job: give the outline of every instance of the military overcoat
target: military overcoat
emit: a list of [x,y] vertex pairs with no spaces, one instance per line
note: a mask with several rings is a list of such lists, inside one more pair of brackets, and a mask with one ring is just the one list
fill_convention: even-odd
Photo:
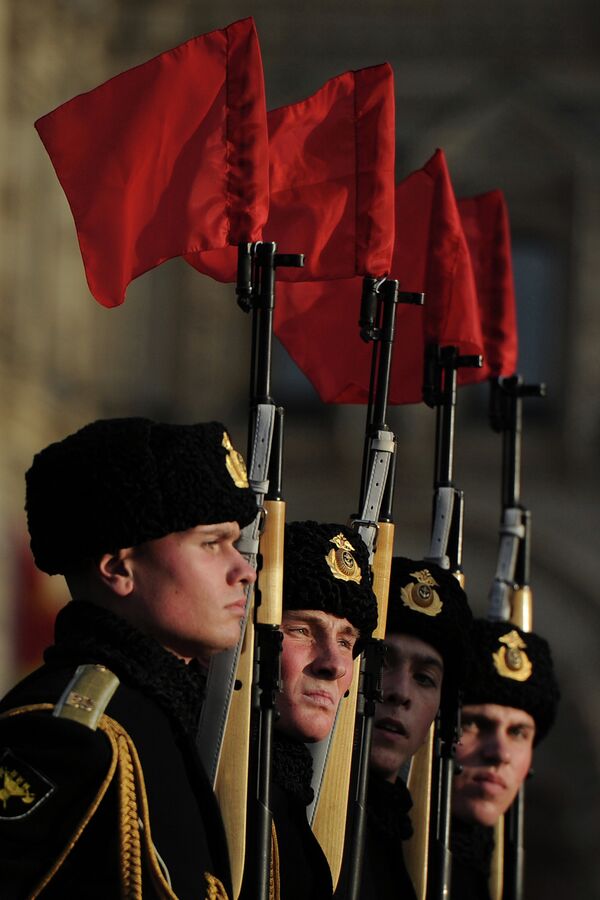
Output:
[[[28,897],[42,885],[41,898],[116,898],[121,896],[174,897],[184,900],[232,896],[226,840],[218,806],[197,754],[194,738],[202,701],[203,676],[114,615],[80,601],[70,603],[58,616],[55,645],[45,653],[45,664],[14,688],[0,704],[0,881],[4,900]],[[101,720],[108,728],[94,728],[51,714],[79,664],[97,663],[114,673],[120,681]],[[137,800],[131,816],[131,783]],[[138,852],[139,873],[130,860]]]

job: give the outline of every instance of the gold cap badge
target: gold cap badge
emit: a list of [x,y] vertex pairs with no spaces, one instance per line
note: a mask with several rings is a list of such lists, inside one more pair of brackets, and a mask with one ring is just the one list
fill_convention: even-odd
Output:
[[524,650],[527,646],[515,629],[499,638],[499,642],[505,645],[492,655],[496,670],[500,676],[519,681],[526,681],[532,673],[533,665]]
[[404,605],[417,612],[423,613],[430,616],[436,616],[442,611],[443,605],[438,593],[433,589],[439,586],[429,571],[425,569],[410,574],[411,577],[416,579],[416,583],[404,586],[401,590],[401,594]]
[[346,581],[351,581],[359,584],[361,580],[361,569],[352,554],[354,548],[341,532],[329,541],[338,549],[331,549],[329,553],[324,557],[334,578]]
[[241,454],[233,447],[228,434],[225,431],[223,434],[222,445],[227,452],[225,460],[227,470],[237,488],[248,488],[249,485],[245,463]]

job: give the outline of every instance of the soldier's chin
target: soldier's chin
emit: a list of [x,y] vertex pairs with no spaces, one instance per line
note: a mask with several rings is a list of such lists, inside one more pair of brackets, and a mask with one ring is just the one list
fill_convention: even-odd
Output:
[[309,743],[318,742],[325,739],[329,734],[333,726],[333,716],[322,722],[311,722],[309,726],[303,729],[304,733],[303,741]]
[[313,713],[300,724],[300,729],[302,733],[302,739],[305,744],[312,744],[325,739],[333,727],[335,716],[328,710],[323,709]]
[[333,726],[334,716],[329,711],[321,710],[316,711],[312,710],[310,715],[303,715],[295,719],[289,719],[280,723],[280,729],[292,737],[305,743],[311,743],[318,742],[325,739],[329,734]]
[[476,800],[466,803],[453,803],[453,814],[459,819],[470,823],[488,827],[494,827],[505,810],[500,806],[489,801]]

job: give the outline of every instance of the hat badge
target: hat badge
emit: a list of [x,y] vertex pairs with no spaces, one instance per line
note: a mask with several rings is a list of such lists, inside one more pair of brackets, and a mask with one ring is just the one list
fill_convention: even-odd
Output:
[[248,488],[249,485],[245,463],[241,454],[233,446],[227,432],[223,432],[222,447],[227,451],[225,459],[226,468],[236,487],[241,488]]
[[419,571],[410,573],[410,577],[416,579],[416,583],[409,583],[401,588],[401,593],[403,604],[416,612],[423,613],[430,616],[436,616],[442,611],[443,605],[438,593],[433,589],[439,586],[427,568]]
[[531,661],[524,651],[527,646],[515,629],[499,638],[499,642],[504,645],[492,654],[494,665],[499,675],[508,678],[518,681],[526,681],[532,673],[533,667]]
[[330,543],[334,544],[336,549],[332,548],[324,558],[334,578],[345,581],[351,581],[360,584],[362,575],[361,570],[352,553],[355,549],[342,533],[341,533],[330,539]]

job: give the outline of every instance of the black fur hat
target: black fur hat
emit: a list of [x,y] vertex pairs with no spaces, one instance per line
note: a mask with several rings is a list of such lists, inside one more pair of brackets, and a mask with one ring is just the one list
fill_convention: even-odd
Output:
[[84,560],[203,524],[235,520],[243,527],[256,515],[256,502],[248,484],[243,460],[231,444],[224,425],[217,423],[178,425],[157,423],[145,418],[121,418],[95,421],[59,442],[50,445],[36,455],[26,477],[26,506],[32,551],[38,567],[49,574],[68,573]]
[[533,632],[524,632],[511,623],[478,619],[474,621],[472,633],[473,651],[472,669],[464,691],[464,704],[492,703],[523,710],[530,714],[537,724],[534,743],[538,743],[548,732],[554,721],[560,695],[558,684],[555,675],[550,648],[546,640]]
[[357,647],[357,653],[361,648],[360,643],[370,636],[377,623],[377,602],[371,586],[367,548],[358,534],[348,527],[338,524],[325,524],[312,521],[287,523],[285,530],[283,600],[283,610],[304,609],[316,609],[347,619],[359,630],[361,639]]
[[395,556],[392,561],[386,632],[412,635],[432,646],[440,653],[444,662],[444,684],[447,690],[459,688],[468,672],[470,649],[470,632],[472,617],[466,594],[453,574],[426,560],[416,560]]

